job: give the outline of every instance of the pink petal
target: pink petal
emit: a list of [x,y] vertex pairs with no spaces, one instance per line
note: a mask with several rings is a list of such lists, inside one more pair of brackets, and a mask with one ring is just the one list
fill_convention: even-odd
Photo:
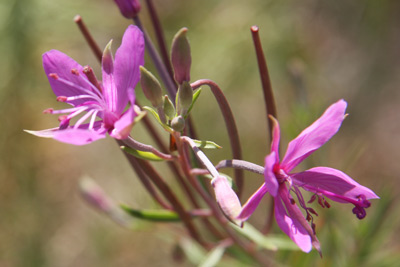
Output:
[[59,128],[58,127],[54,128],[48,129],[36,131],[28,130],[23,130],[28,133],[39,137],[48,138],[53,138],[55,132],[58,131]]
[[128,90],[128,94],[131,105],[128,109],[114,125],[114,128],[110,134],[110,136],[111,136],[117,139],[126,139],[129,135],[134,123],[134,120],[136,116],[136,112],[134,110],[135,97],[134,90],[130,88],[130,90]]
[[[354,200],[358,200],[357,196],[364,195],[368,199],[374,199],[379,198],[373,191],[368,188],[361,185],[344,173],[338,170],[332,168],[324,167],[316,167],[300,173],[292,174],[291,176],[295,184],[302,187],[307,190],[313,192],[321,192],[321,190],[327,191],[335,195],[342,196],[353,199]],[[335,196],[325,195],[335,201],[343,203],[348,202]]]
[[[43,64],[44,70],[48,78],[50,84],[56,96],[74,96],[78,95],[87,94],[84,90],[80,89],[80,87],[86,90],[93,91],[89,85],[83,79],[87,80],[85,75],[82,73],[83,67],[74,60],[65,54],[59,51],[55,50],[51,50],[43,54]],[[65,84],[56,79],[48,76],[54,72],[60,78],[67,80],[71,84]],[[78,99],[66,102],[72,105],[76,106],[88,100],[86,99]],[[79,72],[79,76],[71,73],[71,69],[75,69]]]
[[114,61],[111,49],[112,40],[107,45],[103,52],[102,61],[102,74],[103,94],[108,107],[108,110],[113,113],[117,113],[118,117],[121,113],[123,111],[117,112],[117,104],[119,96],[115,83],[114,70]]
[[338,131],[345,116],[345,111],[347,104],[344,100],[340,100],[333,104],[326,110],[322,116],[311,125],[300,133],[296,138],[289,143],[286,154],[281,163],[282,168],[287,172],[289,172],[313,152],[324,144]]
[[144,65],[144,41],[143,34],[137,26],[130,25],[125,32],[120,46],[115,55],[114,70],[114,75],[117,91],[117,95],[116,110],[121,114],[127,104],[128,100],[126,96],[128,88],[135,88],[140,78],[140,73],[139,66]]
[[[296,220],[294,220],[290,217],[289,217],[282,203],[282,199],[278,196],[275,200],[275,215],[278,226],[298,245],[301,250],[307,253],[311,251],[312,247],[311,237],[301,224]],[[293,205],[297,208],[298,210],[297,206]]]
[[278,192],[279,185],[276,177],[274,171],[275,164],[277,163],[277,158],[275,153],[273,150],[265,159],[265,168],[264,173],[265,183],[268,190],[273,197],[276,197]]
[[263,184],[247,201],[244,205],[237,219],[244,221],[246,221],[253,213],[258,206],[263,197],[268,191],[268,190],[265,184]]
[[279,151],[280,133],[280,129],[278,121],[272,116],[269,116],[269,118],[273,123],[273,128],[271,144],[271,152],[275,152],[276,158],[276,162],[279,162]]
[[94,130],[84,129],[77,129],[69,128],[71,129],[60,130],[55,132],[53,138],[58,141],[65,143],[81,146],[79,145],[85,145],[106,137],[106,133],[105,131],[99,132]]

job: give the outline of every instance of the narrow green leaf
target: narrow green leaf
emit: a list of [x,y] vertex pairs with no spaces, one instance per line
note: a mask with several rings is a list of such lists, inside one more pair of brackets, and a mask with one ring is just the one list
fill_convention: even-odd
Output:
[[201,91],[201,88],[200,88],[193,93],[193,98],[192,103],[189,108],[187,113],[184,117],[186,120],[186,118],[192,109],[195,103],[200,95]]
[[180,218],[177,213],[169,210],[142,210],[134,209],[124,204],[120,204],[120,207],[126,212],[132,216],[138,218],[151,221],[166,222],[176,222],[180,221]]
[[182,238],[180,241],[180,246],[182,249],[187,258],[193,265],[197,266],[203,260],[207,253],[207,251],[192,240],[188,238]]
[[199,266],[200,267],[212,267],[219,263],[225,251],[225,247],[221,246],[217,246],[211,250],[202,261]]
[[291,240],[285,236],[280,237],[276,236],[270,236],[272,235],[265,236],[250,224],[246,222],[242,228],[241,228],[231,223],[232,227],[241,234],[254,242],[259,246],[266,249],[275,251],[279,249],[295,250],[299,249],[297,245]]
[[160,118],[156,110],[152,108],[147,106],[143,106],[142,108],[147,111],[151,113],[159,124],[168,132],[172,133],[173,132],[172,128],[171,128],[167,125],[161,122]]
[[165,160],[156,155],[151,152],[140,151],[126,146],[121,146],[120,148],[126,152],[138,158],[146,160],[155,161],[163,161]]
[[222,148],[222,147],[215,143],[216,142],[201,140],[196,140],[192,139],[197,147],[205,149],[218,149]]

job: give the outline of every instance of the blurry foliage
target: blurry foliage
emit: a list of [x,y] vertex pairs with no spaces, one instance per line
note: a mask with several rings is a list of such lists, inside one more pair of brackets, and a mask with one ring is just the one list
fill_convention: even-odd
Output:
[[[216,81],[225,92],[237,118],[245,159],[262,165],[268,150],[264,109],[249,27],[255,24],[259,26],[278,105],[278,115],[283,128],[283,144],[294,137],[320,114],[332,102],[344,97],[349,103],[348,117],[338,135],[306,162],[307,166],[327,165],[340,168],[361,183],[373,189],[382,199],[373,202],[366,218],[359,222],[351,212],[351,207],[335,204],[328,210],[318,210],[317,232],[325,256],[322,260],[314,250],[309,254],[288,251],[266,252],[275,264],[286,266],[392,266],[399,261],[399,224],[400,212],[398,208],[399,180],[400,139],[399,50],[400,2],[395,0],[333,1],[309,0],[301,1],[227,0],[213,1],[155,0],[169,42],[177,30],[184,26],[188,27],[193,56],[192,79],[209,78]],[[89,64],[98,71],[99,67],[72,20],[77,13],[81,14],[102,48],[112,38],[118,43],[129,21],[122,18],[111,0],[79,0],[61,1],[39,0],[10,0],[0,2],[0,154],[0,266],[168,266],[175,264],[171,255],[176,244],[162,241],[154,232],[162,233],[169,229],[159,224],[139,225],[135,233],[121,229],[88,208],[77,195],[77,181],[84,173],[92,176],[117,200],[137,207],[144,206],[150,208],[154,206],[133,175],[114,143],[108,139],[85,147],[73,147],[50,140],[43,140],[23,133],[22,129],[42,129],[56,126],[56,116],[40,114],[43,109],[57,105],[41,66],[41,54],[50,49],[62,50],[82,64]],[[202,139],[212,140],[224,147],[228,147],[222,120],[210,92],[203,91],[192,114]],[[246,197],[262,182],[262,177],[247,173]],[[231,155],[227,148],[206,153],[216,162]],[[261,227],[264,223],[266,208],[260,207],[251,221]],[[132,131],[136,139],[147,141],[143,128],[139,126]],[[145,25],[150,26],[144,3],[144,9],[141,15]],[[146,67],[153,68],[147,59]]]

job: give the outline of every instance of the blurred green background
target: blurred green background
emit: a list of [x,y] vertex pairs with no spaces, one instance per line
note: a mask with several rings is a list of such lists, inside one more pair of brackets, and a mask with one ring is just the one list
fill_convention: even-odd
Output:
[[[373,201],[365,219],[360,222],[351,212],[352,206],[333,203],[330,210],[317,209],[317,232],[324,254],[322,260],[314,250],[309,254],[294,252],[266,253],[277,266],[392,266],[399,261],[399,205],[400,113],[400,32],[400,2],[395,0],[333,1],[310,0],[298,1],[251,0],[247,1],[229,0],[212,1],[154,0],[169,43],[180,27],[188,27],[192,51],[192,80],[208,78],[217,82],[226,94],[237,120],[245,159],[262,165],[268,150],[268,138],[257,66],[249,28],[258,24],[273,84],[283,136],[282,147],[320,115],[327,106],[341,98],[348,102],[348,116],[338,134],[301,167],[328,166],[340,169],[362,184],[373,189],[382,199]],[[63,51],[83,65],[89,64],[98,72],[98,64],[73,21],[75,14],[81,15],[102,48],[112,38],[115,51],[129,22],[123,18],[112,0],[77,0],[61,1],[39,0],[10,0],[0,2],[0,215],[0,266],[151,266],[190,265],[185,261],[175,262],[171,255],[175,246],[174,241],[165,241],[167,232],[172,238],[177,226],[137,222],[136,231],[122,229],[87,206],[79,196],[77,183],[82,174],[92,177],[115,199],[135,207],[154,207],[114,142],[109,138],[84,147],[76,147],[28,135],[23,129],[37,130],[57,126],[57,116],[41,114],[43,109],[62,107],[55,99],[41,65],[41,54],[51,49]],[[197,129],[202,139],[212,140],[223,146],[223,150],[206,152],[214,162],[231,157],[221,115],[210,92],[204,89],[193,114]],[[263,177],[246,173],[246,192],[242,202],[262,183]],[[267,215],[268,202],[267,198],[250,221],[261,228]],[[140,141],[149,141],[146,133],[140,125],[133,130],[133,136]],[[144,2],[141,17],[147,29],[151,26]],[[145,67],[153,69],[148,59]],[[275,226],[274,233],[282,233]]]

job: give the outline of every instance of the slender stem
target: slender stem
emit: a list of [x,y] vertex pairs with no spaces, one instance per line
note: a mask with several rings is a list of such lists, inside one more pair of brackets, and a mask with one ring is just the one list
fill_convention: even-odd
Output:
[[146,152],[150,152],[163,159],[168,160],[172,160],[175,158],[171,155],[167,154],[161,152],[150,145],[144,144],[137,141],[132,138],[133,137],[127,136],[129,137],[123,140],[122,140],[126,145],[133,149]]
[[[252,26],[251,29],[252,36],[257,58],[259,69],[263,90],[264,96],[264,100],[266,107],[266,115],[268,123],[270,140],[272,140],[273,122],[269,119],[269,115],[271,115],[277,119],[277,114],[275,102],[272,89],[270,78],[266,61],[263,51],[259,35],[259,28],[256,26]],[[262,230],[264,234],[268,233],[272,226],[273,221],[274,203],[274,198],[270,203],[270,213],[268,218],[266,224]]]
[[268,119],[268,116],[271,115],[276,118],[277,118],[276,106],[275,103],[271,83],[270,78],[266,61],[262,47],[259,35],[259,28],[256,26],[252,26],[251,29],[252,36],[257,58],[260,76],[264,95],[264,99],[266,107],[266,116],[268,123],[269,131],[270,135],[270,139],[272,139],[272,129],[273,125],[271,120]]
[[[170,210],[173,208],[162,199],[149,181],[146,175],[143,171],[140,166],[137,162],[136,158],[124,152],[124,154],[132,167],[136,173],[139,179],[142,183],[145,188],[152,197],[164,208]],[[119,145],[123,145],[123,142],[119,140],[116,140],[118,144]]]
[[226,168],[236,168],[245,170],[259,174],[263,175],[264,173],[264,167],[260,166],[256,164],[241,160],[222,160],[215,166],[217,169]]
[[92,51],[95,55],[98,60],[101,61],[102,56],[102,52],[101,50],[90,33],[88,29],[83,21],[82,17],[80,15],[76,15],[74,19],[75,22],[78,26],[81,32],[88,44]]
[[[155,32],[158,45],[161,55],[162,59],[170,77],[173,79],[173,72],[171,63],[167,49],[167,47],[164,35],[160,21],[156,11],[152,0],[146,0],[146,2],[151,19],[152,24]],[[175,90],[177,87],[177,85],[174,81],[175,85]]]
[[[213,93],[217,101],[224,119],[230,141],[232,152],[232,158],[242,160],[242,153],[241,149],[239,136],[235,121],[231,110],[229,104],[221,90],[215,82],[206,79],[202,79],[195,82],[190,85],[194,90],[198,88],[203,85],[208,85]],[[237,194],[238,194],[239,199],[243,191],[243,171],[240,169],[235,169],[234,173],[235,175],[235,179],[238,190]]]
[[148,162],[143,160],[137,159],[138,162],[143,169],[148,175],[153,182],[160,190],[169,201],[173,205],[174,209],[179,215],[190,234],[193,239],[203,246],[207,247],[207,245],[201,238],[199,233],[195,227],[192,221],[190,214],[186,211],[181,203],[170,188],[161,177]]
[[195,153],[198,158],[203,164],[214,178],[217,178],[219,175],[218,171],[204,153],[199,149],[191,138],[184,136],[182,136],[181,139],[189,144]]
[[132,19],[134,20],[135,24],[142,30],[144,37],[145,41],[145,45],[149,54],[152,59],[155,66],[167,90],[168,94],[171,99],[175,99],[177,89],[165,66],[161,60],[159,55],[152,42],[148,35],[144,29],[140,20],[138,16]]

